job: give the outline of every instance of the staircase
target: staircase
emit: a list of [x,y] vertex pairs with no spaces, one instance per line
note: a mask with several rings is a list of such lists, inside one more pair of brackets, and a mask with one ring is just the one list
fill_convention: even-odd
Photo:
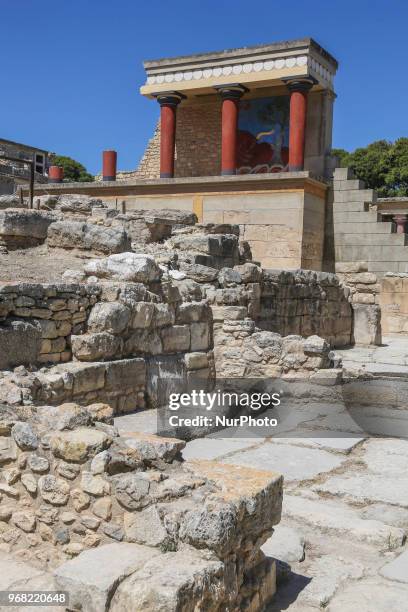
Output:
[[374,190],[365,188],[363,181],[356,179],[349,168],[336,168],[334,172],[333,188],[329,198],[326,223],[326,266],[330,260],[336,263],[367,262],[369,271],[381,276],[388,272],[408,272],[408,234],[396,233],[396,225],[391,222],[383,222],[375,207],[377,195]]

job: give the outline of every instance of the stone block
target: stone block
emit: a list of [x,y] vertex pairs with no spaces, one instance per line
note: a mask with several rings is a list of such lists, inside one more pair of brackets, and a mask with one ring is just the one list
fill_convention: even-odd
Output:
[[352,303],[353,317],[353,335],[355,344],[368,345],[380,345],[382,341],[381,326],[381,310],[379,306],[375,304],[358,304]]
[[77,249],[83,251],[90,251],[98,253],[109,254],[123,253],[130,250],[130,239],[125,230],[117,227],[113,228],[95,224],[64,220],[50,225],[47,235],[47,245],[50,247],[56,247],[64,249]]
[[175,325],[168,328],[163,328],[161,331],[161,336],[163,344],[163,351],[166,353],[173,353],[187,351],[190,349],[190,327],[187,325]]
[[153,257],[149,255],[126,252],[112,255],[104,259],[99,259],[91,261],[84,266],[85,274],[101,278],[139,283],[149,283],[160,280],[162,272],[156,263]]
[[131,314],[130,309],[124,305],[118,302],[98,302],[91,310],[88,321],[88,329],[90,333],[101,332],[107,332],[113,334],[119,334],[125,330],[129,322]]
[[[61,590],[67,590],[70,594],[70,607],[75,610],[81,610],[85,612],[100,612],[108,609],[113,594],[118,584],[126,577],[145,565],[150,560],[161,553],[157,549],[129,543],[115,543],[102,546],[82,552],[78,557],[59,566],[54,573],[55,581]],[[135,601],[133,601],[133,610],[135,610]]]
[[41,331],[39,326],[30,322],[16,320],[12,320],[4,326],[0,327],[0,369],[8,369],[22,365],[35,365],[38,360],[41,348]]
[[211,336],[210,331],[209,324],[205,322],[201,323],[191,323],[190,328],[191,338],[190,351],[205,351],[210,348]]
[[115,361],[106,364],[106,390],[113,390],[130,389],[145,385],[146,379],[146,367],[144,359],[140,358],[133,359],[127,359]]
[[101,333],[96,333],[71,336],[72,349],[72,353],[75,358],[80,361],[94,361],[107,360],[111,358],[121,351],[122,341],[118,337],[106,332],[99,332]]

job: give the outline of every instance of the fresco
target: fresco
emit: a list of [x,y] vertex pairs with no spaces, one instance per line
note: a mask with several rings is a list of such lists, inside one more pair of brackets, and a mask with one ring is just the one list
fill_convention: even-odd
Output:
[[237,174],[260,173],[279,172],[287,170],[289,150],[289,96],[277,96],[245,100],[241,100],[240,104],[238,132],[237,163]]

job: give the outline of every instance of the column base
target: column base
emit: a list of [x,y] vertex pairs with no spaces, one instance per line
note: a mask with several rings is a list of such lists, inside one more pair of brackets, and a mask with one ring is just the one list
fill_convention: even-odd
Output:
[[221,175],[224,176],[236,175],[236,170],[235,170],[231,169],[233,170],[223,170],[221,171]]
[[302,171],[304,170],[303,166],[299,165],[295,166],[293,165],[289,165],[288,168],[289,172],[293,172]]
[[116,177],[114,176],[103,176],[103,181],[116,181]]
[[174,178],[174,175],[171,173],[162,173],[161,171],[160,176],[160,178]]
[[49,178],[48,181],[49,184],[59,184],[63,182],[62,179],[57,179]]

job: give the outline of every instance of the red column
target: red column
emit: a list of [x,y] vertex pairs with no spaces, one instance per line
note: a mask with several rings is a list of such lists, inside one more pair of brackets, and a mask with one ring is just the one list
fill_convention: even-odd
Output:
[[117,157],[117,152],[113,150],[104,150],[103,153],[103,172],[102,170],[103,177],[103,181],[116,181]]
[[56,166],[50,166],[48,170],[48,182],[51,183],[62,183],[63,181],[64,174],[64,170],[62,167]]
[[222,114],[221,157],[221,175],[232,175],[236,174],[237,158],[237,142],[238,128],[239,106],[239,101],[246,89],[240,85],[226,87],[225,86],[217,88],[222,98]]
[[174,159],[176,131],[176,110],[178,105],[185,96],[176,92],[173,92],[168,94],[158,95],[157,99],[160,105],[161,111],[160,144],[160,178],[174,178]]
[[290,81],[287,83],[290,93],[290,108],[289,131],[289,171],[298,171],[303,170],[304,166],[305,133],[306,129],[307,107],[307,99],[309,90],[313,87],[313,81],[309,80]]

